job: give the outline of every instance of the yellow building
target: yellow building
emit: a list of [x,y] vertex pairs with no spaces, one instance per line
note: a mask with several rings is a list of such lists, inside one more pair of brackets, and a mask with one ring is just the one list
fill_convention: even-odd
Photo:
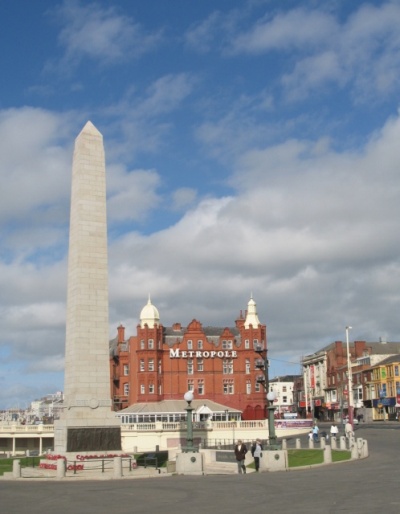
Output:
[[372,368],[370,385],[372,394],[373,420],[389,421],[398,419],[398,415],[400,406],[400,353],[385,359]]

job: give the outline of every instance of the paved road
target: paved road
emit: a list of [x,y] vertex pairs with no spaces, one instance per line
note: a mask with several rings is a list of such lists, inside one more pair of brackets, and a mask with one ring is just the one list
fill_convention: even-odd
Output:
[[399,426],[387,427],[359,427],[356,435],[368,440],[370,458],[360,461],[343,463],[311,469],[286,472],[238,475],[190,476],[174,476],[149,479],[69,482],[63,481],[0,481],[1,511],[8,514],[20,514],[24,512],[31,514],[55,513],[68,514],[123,514],[128,513],[147,514],[187,512],[191,514],[218,513],[263,514],[274,512],[281,514],[339,514],[344,513],[361,514],[400,514],[399,476],[400,438]]

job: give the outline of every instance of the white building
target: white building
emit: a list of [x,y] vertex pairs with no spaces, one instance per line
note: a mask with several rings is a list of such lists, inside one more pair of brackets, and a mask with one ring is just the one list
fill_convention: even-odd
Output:
[[286,412],[297,412],[297,407],[294,403],[293,392],[295,379],[299,377],[295,375],[286,375],[273,378],[269,380],[269,390],[275,392],[276,396],[275,404],[277,416],[283,415]]

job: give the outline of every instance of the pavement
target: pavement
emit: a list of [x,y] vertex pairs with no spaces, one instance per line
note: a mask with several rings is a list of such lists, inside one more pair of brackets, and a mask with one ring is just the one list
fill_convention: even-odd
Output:
[[355,514],[400,513],[400,497],[398,493],[400,444],[400,423],[382,426],[359,426],[356,430],[356,437],[367,439],[370,455],[368,459],[340,463],[314,468],[292,470],[284,472],[249,473],[245,475],[231,474],[210,474],[202,476],[179,476],[166,473],[142,476],[138,480],[120,479],[92,479],[34,480],[0,480],[1,511],[9,514],[19,514],[28,510],[30,514],[37,514],[45,512],[99,514],[152,513],[175,514],[180,510],[188,511],[192,514],[217,513],[239,513],[264,514],[271,512],[301,514],[335,514],[350,513]]

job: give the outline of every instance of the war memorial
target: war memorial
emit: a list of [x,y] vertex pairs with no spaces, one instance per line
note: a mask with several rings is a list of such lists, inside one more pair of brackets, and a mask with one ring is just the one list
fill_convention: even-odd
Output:
[[[38,479],[104,479],[137,478],[144,475],[137,472],[137,466],[131,466],[132,457],[122,451],[120,422],[112,410],[110,391],[108,299],[108,269],[106,203],[106,175],[103,137],[89,120],[76,139],[73,159],[68,268],[67,317],[66,326],[64,403],[61,418],[54,424],[54,453],[46,456],[57,463],[41,466],[41,473],[33,475]],[[187,402],[187,422],[186,445],[171,452],[170,460],[176,464],[164,470],[156,469],[158,475],[211,475],[232,473],[231,458],[219,460],[218,456],[228,457],[228,452],[221,448],[202,448],[193,444],[193,428],[190,422],[193,396],[184,395]],[[298,431],[284,431],[282,442],[278,445],[267,446],[260,461],[260,471],[288,471],[288,465],[286,436],[290,436],[297,449],[304,448],[306,443],[295,435]],[[328,444],[323,438],[319,448],[323,450],[323,464],[332,464],[332,449],[349,450],[352,460],[365,459],[369,454],[367,441],[363,438],[351,438],[347,440],[343,437]],[[88,475],[85,471],[94,470],[95,457],[113,462],[107,473],[103,468],[101,474],[92,473]],[[257,420],[242,427],[249,437],[255,438],[253,429],[267,428]],[[5,478],[17,479],[29,478],[29,471],[22,472],[17,460],[13,473]],[[272,406],[268,437],[275,439]],[[313,441],[306,442],[307,449],[314,449]],[[123,458],[129,467],[124,469]],[[250,453],[246,459],[251,464]],[[241,433],[236,432],[236,437],[242,437]]]

